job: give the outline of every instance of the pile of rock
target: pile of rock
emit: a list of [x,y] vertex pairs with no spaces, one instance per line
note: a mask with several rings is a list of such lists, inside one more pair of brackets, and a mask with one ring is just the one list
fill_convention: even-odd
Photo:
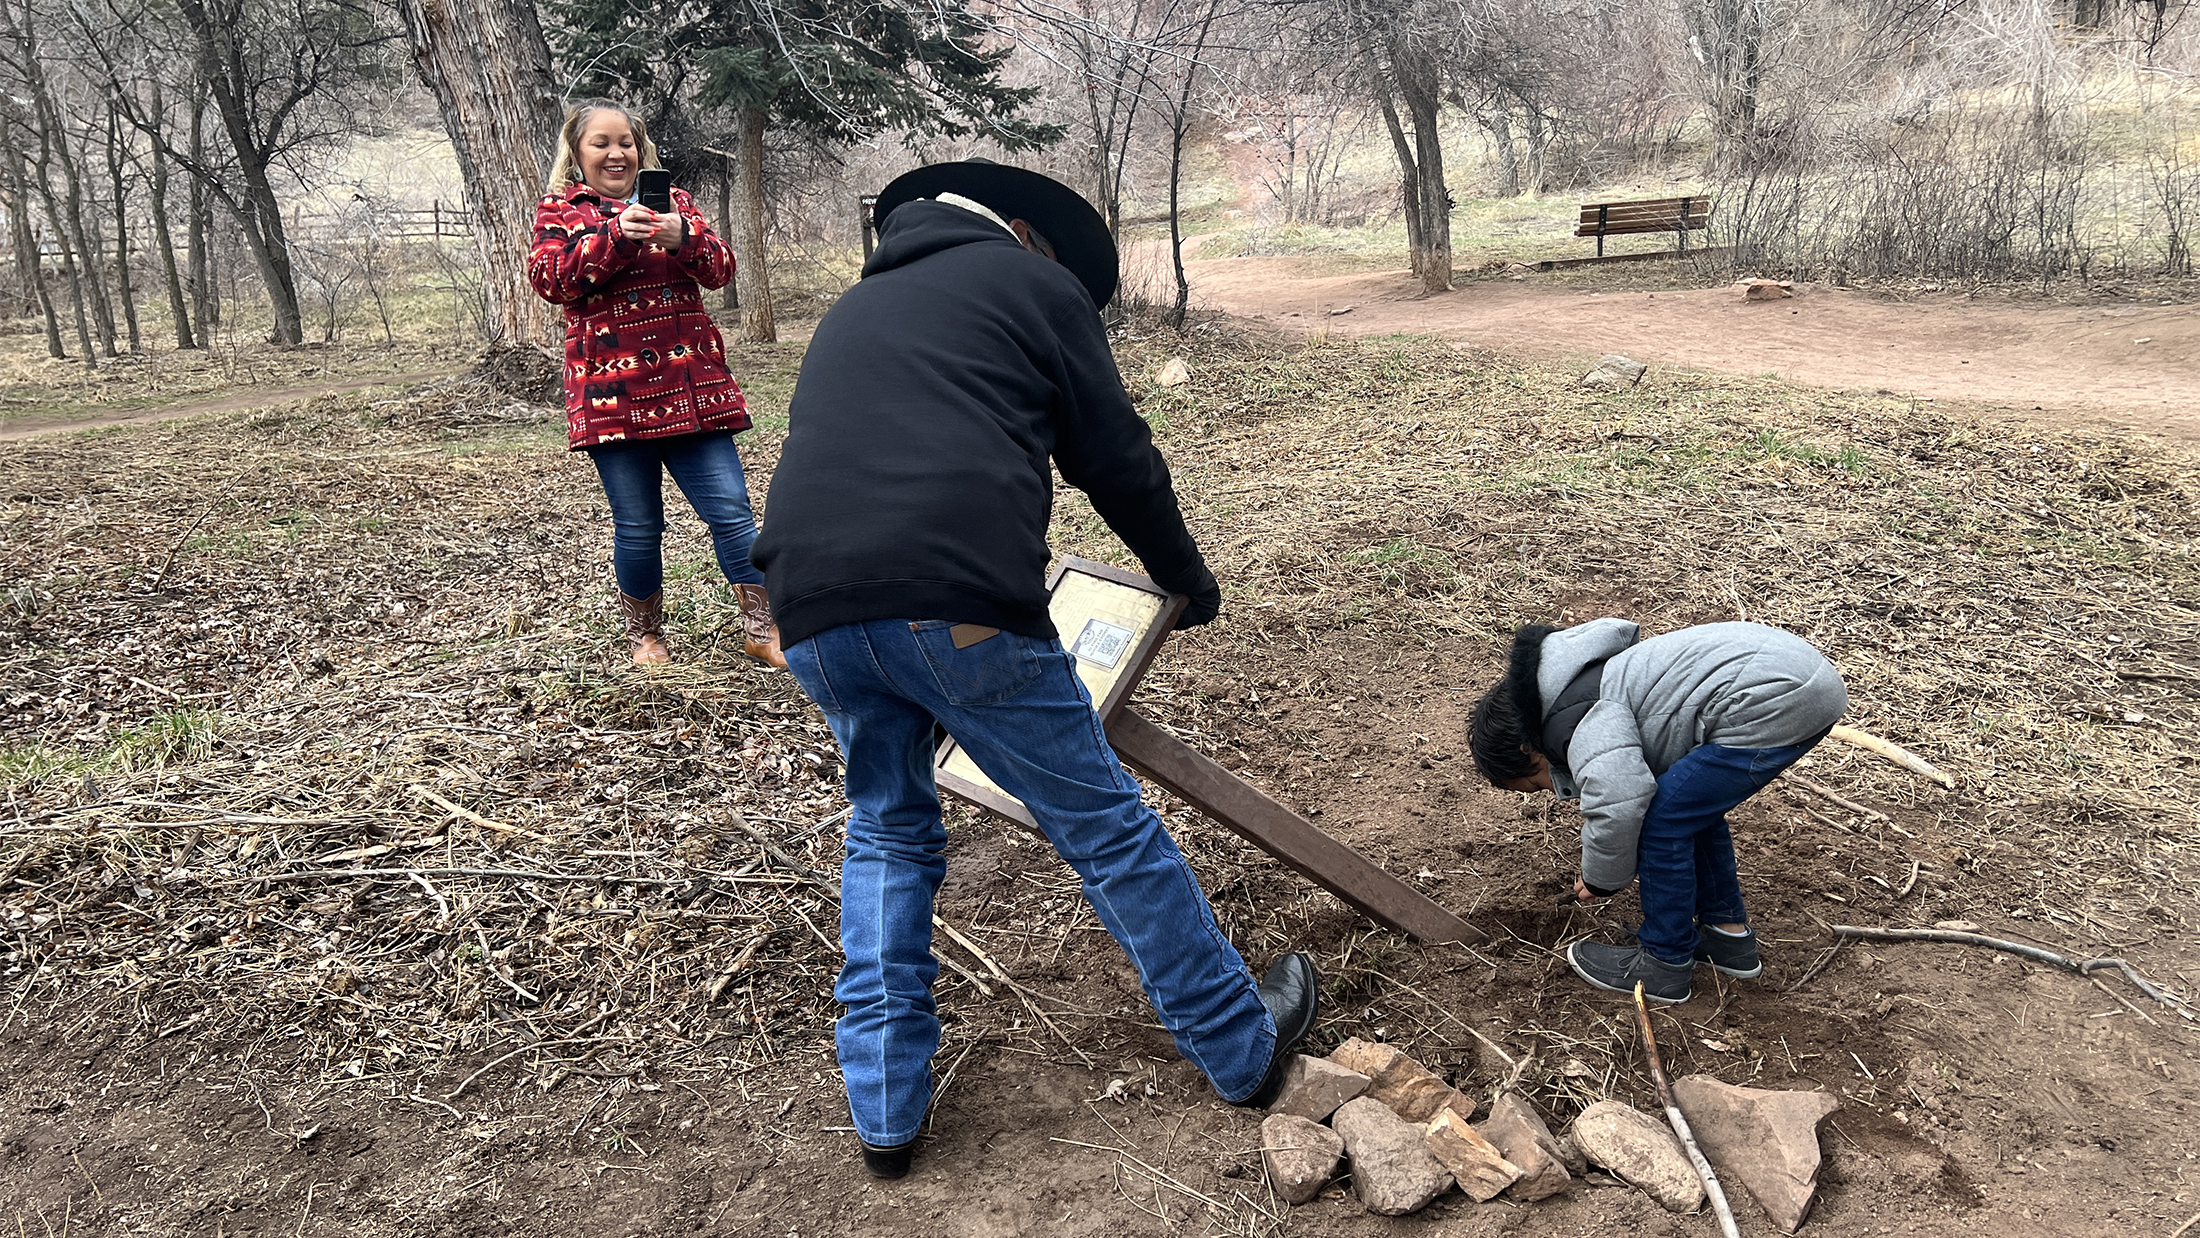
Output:
[[1294,1060],[1283,1089],[1262,1128],[1263,1154],[1270,1180],[1278,1194],[1293,1204],[1309,1201],[1334,1179],[1349,1157],[1355,1192],[1370,1212],[1401,1216],[1418,1210],[1456,1186],[1479,1203],[1503,1194],[1528,1202],[1568,1190],[1573,1178],[1565,1150],[1530,1104],[1514,1093],[1500,1097],[1483,1123],[1472,1123],[1476,1103],[1394,1046],[1352,1039],[1326,1059],[1301,1056]]
[[[1678,1212],[1693,1212],[1705,1203],[1703,1183],[1665,1120],[1613,1100],[1592,1104],[1578,1116],[1565,1138],[1556,1138],[1531,1104],[1514,1092],[1498,1097],[1484,1122],[1472,1123],[1477,1104],[1396,1047],[1352,1039],[1326,1058],[1297,1057],[1262,1129],[1263,1158],[1276,1194],[1295,1205],[1311,1200],[1339,1175],[1349,1159],[1354,1191],[1367,1210],[1384,1215],[1411,1214],[1456,1187],[1479,1203],[1499,1196],[1528,1203],[1567,1191],[1593,1164]],[[1759,1091],[1690,1075],[1674,1088],[1720,1177],[1747,1190],[1784,1231],[1795,1233],[1814,1203],[1819,1157],[1816,1127],[1839,1103],[1826,1093]]]

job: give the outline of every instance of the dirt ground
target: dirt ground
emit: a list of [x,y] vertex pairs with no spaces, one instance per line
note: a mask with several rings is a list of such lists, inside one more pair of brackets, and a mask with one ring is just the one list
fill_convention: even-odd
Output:
[[[833,903],[806,874],[836,861],[836,759],[821,723],[784,677],[742,663],[701,537],[682,526],[668,547],[680,665],[655,676],[622,667],[607,603],[607,530],[592,474],[563,451],[556,414],[451,384],[402,403],[336,396],[296,410],[36,438],[0,449],[0,732],[9,800],[0,824],[0,1213],[26,1235],[388,1235],[1712,1235],[1714,1225],[1607,1182],[1532,1207],[1448,1199],[1399,1221],[1366,1215],[1345,1187],[1290,1210],[1261,1184],[1256,1116],[1226,1108],[1174,1054],[1063,865],[1012,828],[958,811],[940,914],[984,952],[943,944],[941,1098],[911,1179],[874,1184],[856,1167],[830,1048]],[[2118,954],[2180,994],[2199,990],[2200,475],[2187,449],[1949,415],[1916,402],[1681,372],[1612,397],[1580,393],[1570,370],[1416,341],[1263,342],[1216,333],[1125,341],[1123,363],[1226,590],[1225,618],[1165,648],[1139,707],[1490,932],[1480,947],[1421,947],[1380,931],[1184,805],[1154,796],[1250,962],[1310,948],[1325,976],[1318,1050],[1353,1035],[1393,1040],[1481,1097],[1509,1074],[1557,1126],[1594,1099],[1649,1100],[1627,1006],[1574,982],[1556,949],[1584,932],[1622,938],[1632,907],[1557,908],[1579,848],[1570,807],[1476,784],[1462,727],[1515,622],[1627,614],[1651,629],[1746,616],[1809,635],[1844,668],[1860,725],[1910,746],[1959,778],[1952,793],[1850,749],[1821,748],[1805,771],[1884,820],[1781,784],[1736,814],[1746,892],[1769,953],[1763,981],[1713,984],[1657,1019],[1673,1072],[1839,1092],[1812,1235],[2168,1235],[2200,1210],[2200,1032],[2130,989],[1959,946],[1833,946],[1828,923],[1925,924],[1954,918],[2075,955]],[[798,347],[739,356],[763,425],[742,447],[763,494]],[[1123,563],[1087,505],[1064,492],[1056,548]],[[1194,381],[1159,390],[1148,377],[1180,350]]]
[[1746,303],[1734,287],[1598,292],[1538,274],[1462,283],[1450,293],[1425,296],[1405,271],[1325,275],[1307,258],[1267,257],[1187,262],[1196,298],[1220,311],[1290,329],[1355,335],[1428,334],[1481,346],[1568,357],[1618,351],[1643,362],[1779,379],[1839,390],[1879,391],[1977,406],[2008,414],[2047,413],[2054,424],[2093,424],[2200,442],[2200,305],[2133,302],[2054,304],[1943,290],[1895,296],[1809,284],[1790,300]]

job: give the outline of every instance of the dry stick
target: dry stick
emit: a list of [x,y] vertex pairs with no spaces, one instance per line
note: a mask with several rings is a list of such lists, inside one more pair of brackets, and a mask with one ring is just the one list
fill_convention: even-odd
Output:
[[1889,819],[1885,814],[1844,797],[1830,788],[1805,775],[1798,773],[1791,768],[1780,775],[1782,779],[1788,781],[1845,809],[1871,820],[1885,821]]
[[1786,992],[1792,993],[1800,990],[1829,965],[1846,943],[1845,939],[1837,940],[1835,944],[1824,951],[1820,956],[1795,983],[1789,986]]
[[2196,1225],[2200,1225],[2200,1212],[2196,1214],[2181,1225],[2171,1234],[2169,1238],[2182,1238],[2189,1231],[2193,1229]]
[[657,878],[603,874],[599,873],[577,874],[497,868],[443,868],[414,869],[398,868],[360,868],[223,876],[206,876],[205,880],[218,884],[251,884],[261,882],[336,880],[369,877],[462,876],[499,877],[529,880],[630,884],[685,885],[688,878]]
[[1697,1143],[1685,1117],[1675,1101],[1664,1070],[1646,1005],[1643,985],[1639,981],[1633,990],[1637,1025],[1642,1037],[1655,1087],[1670,1124],[1702,1181],[1724,1238],[1740,1238],[1735,1219],[1717,1175]]
[[553,1040],[541,1040],[518,1048],[497,1058],[475,1071],[459,1083],[444,1099],[448,1101],[457,1099],[477,1079],[490,1070],[513,1058],[535,1050],[586,1043],[597,1038],[578,1034],[588,1031],[609,1016],[611,1012],[603,1011],[574,1030],[574,1036]]
[[494,821],[478,814],[455,803],[423,785],[413,783],[408,789],[418,797],[428,801],[448,812],[458,819],[501,833],[516,834],[538,841],[552,841],[543,835],[523,828]]
[[1979,946],[2025,957],[2083,975],[2102,970],[2115,970],[2146,995],[2165,1005],[2189,1022],[2200,1022],[2187,1002],[2151,984],[2123,959],[2103,957],[2076,959],[2022,943],[1955,930],[1878,928],[1835,924],[1828,926],[1837,936],[1879,940],[1922,940]]
[[153,580],[147,587],[146,592],[151,593],[158,592],[179,551],[192,535],[201,527],[214,511],[214,507],[210,505],[170,547]]
[[1843,725],[1835,725],[1830,732],[1830,737],[1881,756],[1898,765],[1953,790],[1957,785],[1955,779],[1899,745],[1859,729]]
[[[1028,991],[1010,977],[989,955],[963,934],[935,915],[932,919],[934,924],[970,953],[1002,983],[1016,993],[1029,1012],[1052,1032],[1090,1068],[1097,1068],[1088,1055],[1072,1040],[1041,1010]],[[982,993],[985,987],[980,983],[979,987]]]

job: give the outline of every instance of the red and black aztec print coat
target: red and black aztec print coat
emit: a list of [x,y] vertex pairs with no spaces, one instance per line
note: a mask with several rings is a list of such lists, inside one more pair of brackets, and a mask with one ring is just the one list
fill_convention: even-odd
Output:
[[674,207],[685,219],[687,238],[676,253],[623,237],[615,223],[626,202],[606,199],[582,182],[538,202],[527,274],[534,289],[544,300],[565,306],[566,358],[564,373],[570,448],[576,450],[608,442],[750,428],[743,396],[727,369],[723,338],[703,306],[701,287],[722,288],[734,274],[734,254],[697,211],[687,191],[674,189]]

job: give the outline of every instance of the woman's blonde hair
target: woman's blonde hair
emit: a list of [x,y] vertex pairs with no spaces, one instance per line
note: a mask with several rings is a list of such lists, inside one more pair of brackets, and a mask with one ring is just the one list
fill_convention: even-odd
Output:
[[562,193],[583,179],[578,143],[590,117],[598,111],[607,110],[617,113],[628,122],[640,153],[640,168],[650,169],[661,168],[658,152],[641,118],[620,105],[607,99],[593,98],[581,102],[571,108],[561,129],[558,152],[549,176],[549,192]]

